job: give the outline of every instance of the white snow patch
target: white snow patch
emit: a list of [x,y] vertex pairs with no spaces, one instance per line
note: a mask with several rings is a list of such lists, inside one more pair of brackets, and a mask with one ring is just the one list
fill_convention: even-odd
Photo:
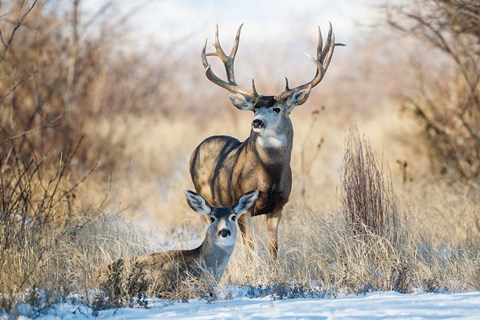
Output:
[[[467,319],[480,319],[480,292],[464,293],[449,293],[443,294],[429,293],[402,294],[395,292],[375,292],[360,296],[347,296],[336,298],[320,298],[275,300],[269,297],[251,299],[247,298],[238,298],[210,303],[199,300],[193,300],[187,303],[175,302],[163,300],[150,300],[148,309],[125,308],[105,310],[94,314],[92,310],[84,306],[77,306],[70,304],[57,304],[40,314],[35,316],[36,319],[174,319],[229,319],[240,318],[244,319],[265,318],[298,318],[309,319],[313,318],[336,319],[433,319],[444,318]],[[8,319],[7,314],[0,315],[0,319]],[[24,319],[28,319],[25,315],[19,315]]]

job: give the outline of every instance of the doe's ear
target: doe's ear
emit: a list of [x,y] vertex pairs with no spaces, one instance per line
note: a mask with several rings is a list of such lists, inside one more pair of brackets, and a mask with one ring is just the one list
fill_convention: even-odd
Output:
[[212,208],[211,207],[203,197],[199,194],[195,192],[189,190],[185,192],[185,194],[187,202],[192,209],[196,212],[202,215],[209,216],[212,210]]
[[305,88],[293,91],[291,95],[286,99],[286,104],[288,108],[289,113],[290,112],[296,107],[305,103],[309,96],[310,92],[312,88],[310,84]]
[[252,102],[248,100],[245,96],[242,95],[237,93],[238,94],[231,94],[229,97],[233,105],[237,108],[241,110],[247,111],[251,111],[254,110],[254,107]]
[[248,211],[255,203],[257,199],[259,194],[259,190],[253,190],[249,192],[248,192],[241,196],[237,203],[234,207],[233,210],[237,216],[240,216]]

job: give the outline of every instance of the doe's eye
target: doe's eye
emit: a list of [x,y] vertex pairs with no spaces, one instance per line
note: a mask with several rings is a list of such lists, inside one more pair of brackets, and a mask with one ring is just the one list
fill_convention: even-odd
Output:
[[235,222],[237,217],[235,216],[237,215],[232,215],[231,220]]
[[211,217],[209,218],[211,223],[215,222],[215,218],[213,217]]
[[273,112],[276,113],[280,113],[281,109],[277,107],[275,107],[274,109],[273,107]]

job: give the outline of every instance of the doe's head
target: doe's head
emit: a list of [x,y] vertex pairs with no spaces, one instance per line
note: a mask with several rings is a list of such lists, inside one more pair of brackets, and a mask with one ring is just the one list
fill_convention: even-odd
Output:
[[190,190],[185,192],[187,202],[194,211],[208,218],[210,222],[206,237],[212,241],[217,245],[225,247],[235,245],[236,241],[237,227],[236,222],[239,217],[247,212],[255,203],[259,194],[258,190],[254,190],[246,193],[240,197],[234,206],[228,207],[213,207],[199,194]]

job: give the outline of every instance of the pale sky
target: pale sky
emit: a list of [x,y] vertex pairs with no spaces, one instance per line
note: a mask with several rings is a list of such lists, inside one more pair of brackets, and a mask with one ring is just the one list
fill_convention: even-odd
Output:
[[[209,46],[207,51],[212,51],[216,25],[219,25],[221,46],[229,53],[239,24],[243,24],[239,52],[235,61],[238,82],[249,85],[252,78],[258,80],[257,89],[273,92],[284,86],[284,77],[288,76],[293,86],[303,82],[316,71],[312,63],[303,53],[314,55],[318,38],[318,25],[322,29],[325,39],[330,21],[336,36],[336,42],[347,43],[347,48],[337,48],[336,55],[337,64],[348,64],[348,52],[355,49],[353,44],[356,38],[362,38],[364,34],[374,31],[371,27],[382,13],[375,5],[384,0],[339,0],[335,1],[315,0],[264,0],[260,1],[248,0],[117,0],[113,2],[122,15],[131,16],[128,20],[128,27],[132,41],[126,41],[123,45],[141,49],[149,54],[143,59],[154,59],[170,57],[178,67],[178,74],[186,73],[203,77],[203,68],[200,58],[200,52],[207,37]],[[83,10],[94,12],[109,0],[83,0]],[[218,59],[208,59],[215,70],[221,70]],[[169,53],[155,54],[155,50],[165,50]],[[262,88],[262,86],[274,86],[274,88]],[[330,71],[330,76],[336,71]]]
[[143,25],[145,32],[158,35],[166,38],[175,34],[194,34],[206,29],[208,33],[217,24],[224,30],[228,32],[237,28],[241,23],[245,23],[245,36],[252,40],[258,38],[280,39],[288,34],[307,31],[319,25],[327,26],[329,20],[334,24],[337,34],[344,35],[346,39],[354,32],[355,26],[354,18],[360,21],[370,19],[372,11],[365,1],[360,0],[338,1],[301,0],[294,1],[278,0],[249,1],[215,0],[164,0],[153,3],[139,13],[138,19],[139,25]]
[[[127,12],[134,7],[144,4],[143,8],[137,11],[134,16],[130,19],[129,24],[133,31],[139,35],[139,39],[151,42],[157,41],[164,44],[170,42],[174,43],[180,41],[187,46],[194,44],[198,46],[199,39],[213,39],[215,26],[219,24],[221,36],[225,36],[225,43],[230,43],[239,25],[244,22],[241,37],[257,44],[263,42],[285,44],[290,44],[294,39],[299,37],[316,39],[316,26],[321,26],[323,30],[327,30],[329,21],[331,21],[337,37],[337,42],[348,42],[354,37],[358,35],[359,27],[369,25],[378,13],[374,8],[374,4],[379,0],[340,0],[336,1],[314,0],[264,0],[260,1],[248,0],[242,1],[236,0],[119,0],[114,2],[122,11]],[[99,8],[106,0],[85,0],[84,8],[89,9]]]

